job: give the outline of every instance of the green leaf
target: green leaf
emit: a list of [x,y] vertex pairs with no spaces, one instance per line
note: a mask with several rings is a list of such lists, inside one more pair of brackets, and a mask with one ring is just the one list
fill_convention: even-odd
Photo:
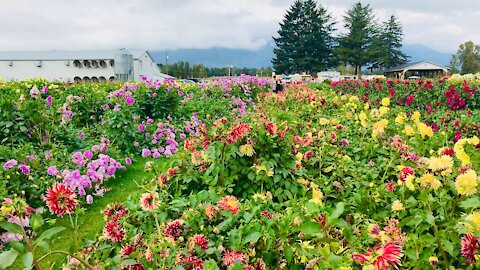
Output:
[[465,200],[459,203],[459,206],[462,208],[467,210],[472,208],[476,208],[480,207],[480,199],[478,197],[474,197]]
[[289,264],[292,261],[294,253],[293,252],[292,248],[290,247],[286,247],[284,251],[285,255],[285,258]]
[[255,243],[259,240],[258,239],[263,235],[259,232],[254,232],[250,234],[243,240],[244,244],[253,243],[251,242]]
[[20,226],[16,224],[8,222],[2,222],[1,224],[0,222],[0,227],[10,232],[12,232],[18,234],[22,234],[22,230]]
[[35,244],[41,241],[46,239],[50,239],[52,237],[56,234],[66,229],[63,227],[55,227],[50,229],[49,229],[41,234],[35,241]]
[[322,230],[321,224],[320,224],[316,222],[313,222],[309,221],[311,222],[305,222],[301,225],[300,229],[304,234],[309,235],[320,233]]
[[339,203],[338,203],[335,209],[332,213],[332,214],[328,216],[328,220],[331,220],[336,219],[341,216],[344,211],[344,204],[345,203],[341,202]]
[[44,221],[41,215],[37,214],[35,215],[33,215],[30,219],[30,225],[33,230],[36,231],[44,224]]
[[124,259],[126,260],[122,260],[121,263],[123,265],[135,265],[139,263],[134,259]]
[[203,268],[205,270],[219,270],[219,268],[216,262],[212,259],[209,260],[205,262],[204,261]]
[[435,220],[435,217],[430,213],[428,213],[427,216],[426,220],[428,224],[429,223],[431,225],[433,225]]
[[14,249],[20,253],[24,253],[25,249],[25,245],[21,242],[17,241],[13,241],[9,242],[9,245]]
[[28,270],[32,268],[33,260],[33,256],[31,252],[27,252],[29,253],[25,253],[22,257],[22,262],[26,269],[28,269]]
[[5,269],[13,264],[18,255],[18,252],[12,249],[9,250],[4,252],[0,254],[0,269]]

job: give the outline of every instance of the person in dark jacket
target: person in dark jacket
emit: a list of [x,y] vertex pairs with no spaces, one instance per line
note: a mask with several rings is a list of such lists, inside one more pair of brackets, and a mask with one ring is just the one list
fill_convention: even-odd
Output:
[[281,77],[277,77],[276,81],[275,82],[275,88],[273,92],[276,93],[280,92],[284,90],[284,87],[280,78]]

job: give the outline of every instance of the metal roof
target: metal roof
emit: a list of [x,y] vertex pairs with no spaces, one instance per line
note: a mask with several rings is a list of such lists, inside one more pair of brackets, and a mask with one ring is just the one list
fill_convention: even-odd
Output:
[[[389,72],[402,71],[406,69],[408,69],[422,63],[427,63],[434,66],[439,67],[436,69],[449,69],[447,68],[442,66],[426,61],[420,61],[418,62],[407,63],[400,65],[396,66],[386,70],[383,72]],[[432,70],[430,69],[424,69],[427,70]]]
[[0,51],[0,61],[8,61],[51,60],[101,60],[114,59],[114,54],[124,53],[128,53],[132,54],[134,59],[138,59],[144,55],[145,53],[149,55],[149,57],[153,59],[147,50],[133,50],[120,49],[116,50],[112,50],[68,51],[53,50],[49,51]]

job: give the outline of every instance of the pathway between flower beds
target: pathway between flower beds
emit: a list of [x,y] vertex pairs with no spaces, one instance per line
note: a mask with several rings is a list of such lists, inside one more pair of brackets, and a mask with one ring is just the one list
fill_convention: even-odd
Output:
[[[88,206],[83,214],[79,215],[78,220],[79,229],[78,230],[78,239],[79,247],[73,247],[73,231],[70,226],[69,216],[57,220],[55,225],[65,227],[69,233],[59,234],[58,238],[54,239],[51,246],[52,250],[63,250],[67,251],[72,249],[79,250],[85,242],[95,239],[100,235],[104,225],[103,214],[103,210],[107,204],[117,202],[122,202],[126,200],[128,196],[133,195],[139,192],[135,182],[140,182],[144,177],[144,165],[147,160],[140,158],[127,168],[126,172],[119,174],[117,178],[111,179],[107,184],[111,189],[102,197],[95,197],[93,204]],[[64,263],[65,259],[64,255],[51,255],[45,262],[43,266],[48,269],[52,268],[57,270]]]

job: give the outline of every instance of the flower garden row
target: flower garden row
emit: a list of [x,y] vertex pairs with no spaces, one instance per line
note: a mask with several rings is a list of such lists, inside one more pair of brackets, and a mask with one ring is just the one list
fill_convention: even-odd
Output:
[[[480,200],[476,197],[480,164],[479,95],[476,82],[430,81],[387,81],[343,82],[332,85],[295,86],[279,94],[270,93],[271,84],[252,77],[244,77],[234,80],[221,80],[210,85],[180,86],[170,81],[139,84],[71,85],[51,84],[41,81],[3,84],[0,91],[17,94],[2,95],[2,112],[6,117],[2,148],[5,201],[1,209],[6,222],[2,223],[5,261],[13,261],[17,257],[38,268],[42,258],[34,258],[29,246],[36,245],[62,230],[53,228],[43,231],[39,208],[45,206],[49,211],[42,216],[76,215],[81,206],[93,202],[106,191],[105,184],[115,188],[113,177],[139,155],[153,157],[146,165],[144,194],[125,202],[112,202],[104,211],[105,226],[101,237],[78,254],[72,254],[64,268],[197,269],[353,269],[361,266],[367,269],[386,269],[390,267],[475,267],[480,231]],[[153,158],[167,157],[158,162]]]

